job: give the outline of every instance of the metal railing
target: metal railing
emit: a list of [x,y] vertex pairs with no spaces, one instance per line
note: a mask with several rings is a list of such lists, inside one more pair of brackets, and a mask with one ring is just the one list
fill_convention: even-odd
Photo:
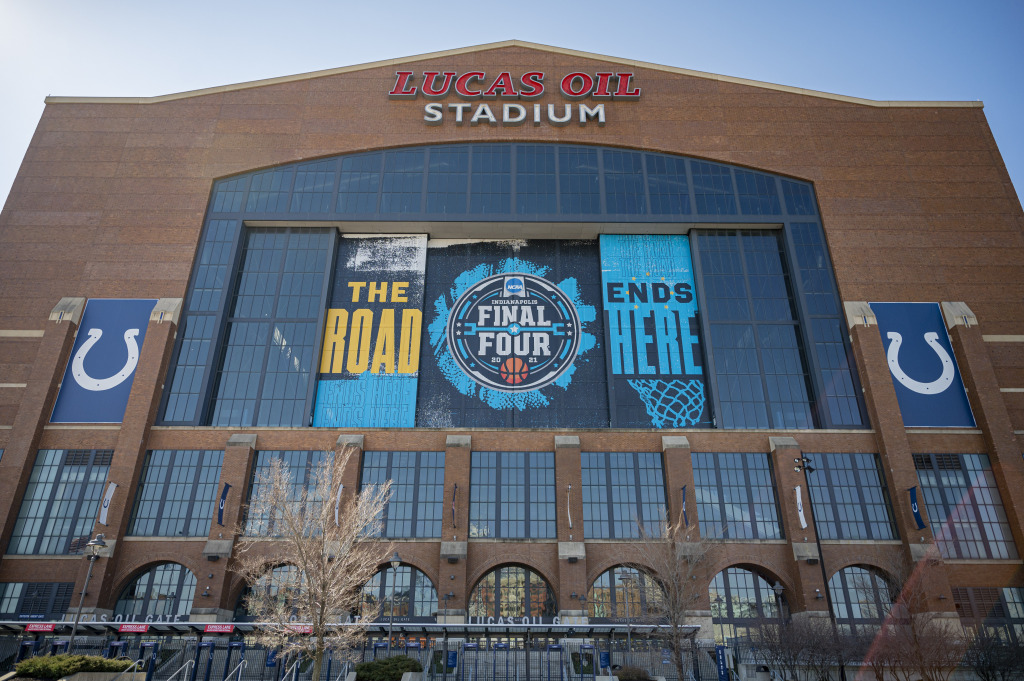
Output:
[[170,675],[165,681],[171,681],[177,676],[184,671],[186,675],[182,676],[183,679],[187,677],[187,672],[195,665],[195,661],[192,659],[188,659],[185,663]]
[[138,659],[130,666],[115,676],[112,681],[116,681],[129,672],[135,670],[137,673],[144,663],[144,659]]
[[234,676],[237,671],[238,676],[237,681],[241,681],[241,677],[243,671],[247,665],[247,661],[243,658],[225,677],[223,681],[231,681],[232,676]]

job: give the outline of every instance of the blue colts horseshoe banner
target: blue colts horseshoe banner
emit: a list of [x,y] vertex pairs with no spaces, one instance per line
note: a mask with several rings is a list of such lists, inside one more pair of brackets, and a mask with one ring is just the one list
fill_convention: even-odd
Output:
[[151,312],[157,301],[153,299],[91,299],[87,303],[51,418],[51,423],[120,423],[123,419]]
[[938,303],[871,303],[870,307],[875,314],[905,426],[910,427],[975,427],[975,422]]

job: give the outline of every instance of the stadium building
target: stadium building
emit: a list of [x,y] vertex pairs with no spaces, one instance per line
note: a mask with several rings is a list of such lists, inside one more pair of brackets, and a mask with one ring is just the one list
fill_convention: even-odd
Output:
[[[274,458],[283,458],[301,486],[315,463],[347,446],[359,449],[342,493],[389,478],[395,487],[383,523],[402,565],[385,566],[365,591],[409,634],[446,622],[498,633],[511,624],[616,628],[642,618],[653,584],[637,554],[638,529],[679,517],[717,543],[707,599],[692,613],[703,638],[737,638],[759,617],[832,615],[844,627],[876,626],[885,612],[884,589],[874,582],[903,557],[930,566],[926,609],[968,622],[984,617],[1010,631],[1024,627],[1024,464],[1024,216],[979,102],[870,101],[513,41],[165,96],[132,98],[50,97],[0,219],[0,447],[0,618],[9,632],[74,616],[82,592],[88,626],[244,624],[243,584],[230,570],[254,482]],[[91,562],[85,544],[101,532],[107,547]]]

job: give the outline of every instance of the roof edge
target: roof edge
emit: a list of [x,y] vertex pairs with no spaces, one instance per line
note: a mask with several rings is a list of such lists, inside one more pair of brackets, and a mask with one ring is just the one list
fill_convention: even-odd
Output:
[[603,61],[679,75],[701,78],[854,104],[886,108],[926,107],[933,108],[984,108],[982,101],[927,101],[873,100],[705,72],[551,46],[519,40],[507,40],[477,45],[304,73],[148,97],[105,97],[47,96],[43,101],[48,104],[152,104],[324,77],[383,67],[509,47],[522,47],[562,55]]

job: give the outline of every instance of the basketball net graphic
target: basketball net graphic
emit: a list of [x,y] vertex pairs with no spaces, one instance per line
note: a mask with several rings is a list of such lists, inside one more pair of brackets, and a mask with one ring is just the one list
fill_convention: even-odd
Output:
[[629,379],[628,383],[640,396],[644,402],[646,411],[652,419],[652,425],[657,428],[673,427],[678,428],[693,426],[698,423],[704,408],[705,399],[702,380],[679,381],[675,380],[669,381],[657,380]]

